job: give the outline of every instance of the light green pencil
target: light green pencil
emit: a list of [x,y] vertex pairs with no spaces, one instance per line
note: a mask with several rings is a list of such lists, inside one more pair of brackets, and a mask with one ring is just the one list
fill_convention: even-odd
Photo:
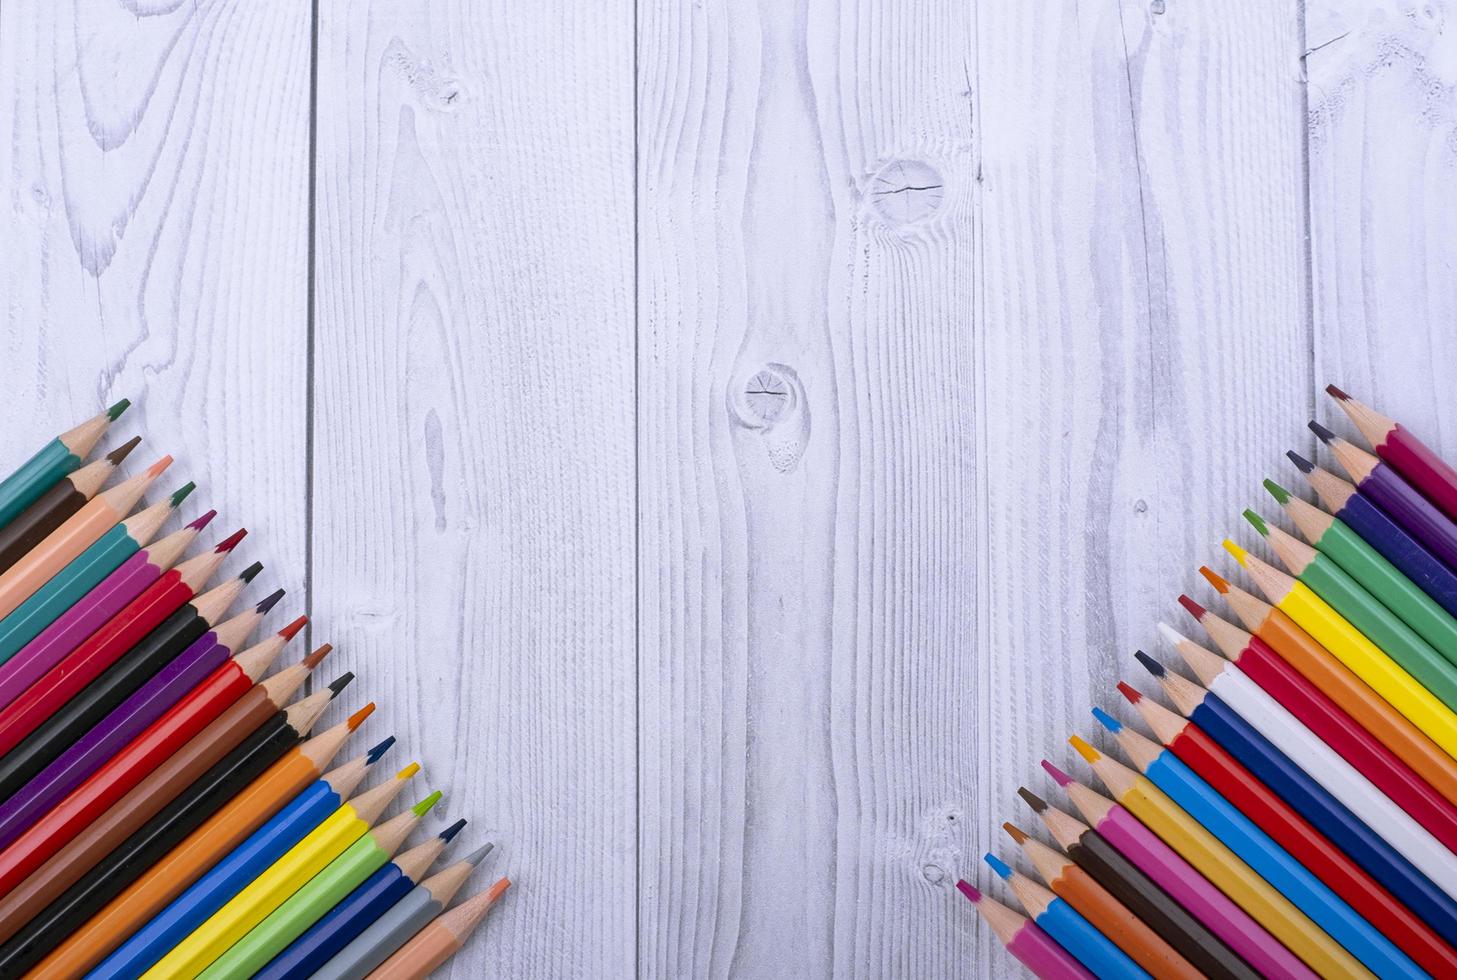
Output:
[[131,403],[123,398],[104,412],[78,425],[47,443],[29,459],[0,483],[0,526],[7,524],[57,482],[78,467],[105,433],[111,424]]

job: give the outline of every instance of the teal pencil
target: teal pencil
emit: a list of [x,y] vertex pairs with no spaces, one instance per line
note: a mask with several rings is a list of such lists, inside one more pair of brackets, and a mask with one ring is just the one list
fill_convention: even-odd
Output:
[[7,524],[48,489],[79,466],[106,432],[112,422],[122,414],[130,404],[127,399],[123,399],[105,411],[51,440],[0,483],[0,528]]

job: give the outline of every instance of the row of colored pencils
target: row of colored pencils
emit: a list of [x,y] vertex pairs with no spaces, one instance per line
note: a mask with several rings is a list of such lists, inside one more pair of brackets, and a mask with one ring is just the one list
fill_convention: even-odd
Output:
[[186,554],[216,514],[210,510],[169,534],[164,526],[195,488],[190,482],[149,506],[141,498],[172,462],[165,456],[130,478],[112,480],[141,439],[135,437],[92,462],[85,461],[129,404],[124,400],[52,440],[0,483],[0,977],[67,978],[383,978],[423,978],[459,950],[506,889],[507,878],[450,907],[491,843],[432,870],[467,822],[458,820],[411,847],[406,843],[441,797],[437,790],[394,816],[386,812],[420,766],[412,763],[371,788],[362,787],[395,740],[390,737],[338,765],[335,759],[375,707],[367,703],[330,728],[314,731],[329,705],[353,679],[348,672],[309,694],[304,685],[332,648],[325,643],[291,666],[269,671],[307,621],[302,615],[255,644],[248,639],[285,594],[281,589],[231,612],[263,566],[255,562],[218,584],[211,582],[247,533],[242,528],[190,557]]
[[1228,539],[1223,544],[1256,589],[1248,591],[1205,566],[1200,571],[1234,616],[1223,618],[1186,594],[1178,600],[1218,653],[1160,622],[1160,635],[1193,675],[1191,679],[1141,651],[1134,655],[1164,694],[1167,705],[1123,681],[1117,687],[1148,736],[1098,706],[1092,713],[1126,763],[1074,734],[1069,743],[1102,785],[1101,793],[1047,760],[1041,764],[1077,815],[1024,788],[1018,793],[1046,830],[1051,845],[1011,822],[1003,825],[1035,875],[992,853],[985,860],[1021,907],[1020,913],[964,880],[958,886],[1010,953],[1039,977],[1416,978],[1457,976],[1457,472],[1405,428],[1332,386],[1328,389],[1371,452],[1313,421],[1310,426],[1345,477],[1292,452],[1288,458],[1308,483],[1318,505],[1269,479],[1263,484],[1295,532],[1250,509],[1244,514],[1276,560],[1270,563]]

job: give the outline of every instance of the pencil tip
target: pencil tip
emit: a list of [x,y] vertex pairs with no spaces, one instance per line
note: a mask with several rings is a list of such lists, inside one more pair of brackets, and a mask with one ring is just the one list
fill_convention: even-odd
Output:
[[1048,804],[1025,787],[1019,787],[1017,791],[1018,794],[1035,813],[1043,813],[1047,808]]
[[242,571],[238,576],[243,582],[249,583],[262,571],[263,567],[262,562],[254,562]]
[[467,819],[461,818],[441,832],[438,836],[443,840],[448,843],[454,839],[458,834],[467,824]]
[[1227,538],[1223,540],[1222,545],[1229,554],[1234,557],[1241,567],[1245,567],[1248,556],[1248,552],[1231,539]]
[[185,484],[173,492],[168,502],[170,508],[174,509],[180,505],[196,488],[195,482],[190,481]]
[[119,466],[136,446],[140,443],[141,437],[138,435],[131,438],[106,455],[105,459],[113,466]]
[[1020,844],[1029,839],[1030,835],[1013,824],[1009,822],[1004,822],[1002,826],[1004,830],[1016,843]]
[[217,513],[216,509],[210,509],[193,521],[186,525],[187,528],[199,531],[203,529],[213,520]]
[[1060,786],[1065,787],[1073,782],[1072,777],[1048,760],[1044,759],[1039,763],[1049,776]]
[[1121,731],[1124,726],[1116,719],[1098,706],[1092,706],[1091,711],[1096,720],[1108,731],[1116,734]]
[[1071,735],[1068,740],[1070,745],[1088,762],[1095,762],[1101,758],[1101,754],[1092,746],[1078,735]]
[[1224,578],[1207,566],[1200,566],[1199,571],[1201,574],[1219,594],[1224,595],[1228,594],[1230,587],[1229,583]]
[[301,615],[278,632],[286,640],[290,640],[308,623],[308,617],[305,615]]
[[1264,479],[1263,486],[1278,503],[1282,505],[1286,504],[1291,498],[1289,491],[1271,479]]
[[301,661],[302,665],[308,670],[312,671],[332,650],[332,645],[328,643],[323,643]]
[[1308,428],[1325,444],[1329,445],[1332,440],[1336,438],[1335,434],[1330,430],[1316,421],[1312,420],[1308,422]]
[[1135,659],[1151,674],[1156,677],[1165,677],[1166,671],[1162,664],[1152,658],[1142,651],[1135,652]]
[[473,867],[479,864],[494,848],[494,843],[488,842],[473,852],[462,859],[467,863]]
[[256,604],[255,611],[261,614],[265,614],[271,610],[282,598],[285,594],[286,589],[279,588]]
[[1180,643],[1186,642],[1188,638],[1164,622],[1159,622],[1157,626],[1161,636],[1169,645],[1177,649]]
[[240,528],[216,546],[214,551],[218,553],[227,553],[232,551],[237,545],[248,533],[246,528]]
[[1304,474],[1310,474],[1314,468],[1314,464],[1297,453],[1293,451],[1287,451],[1286,456],[1299,471]]
[[420,801],[411,808],[411,812],[418,816],[422,816],[435,806],[438,801],[443,797],[442,791],[436,790]]
[[369,702],[346,719],[346,724],[349,731],[355,731],[374,711],[376,706],[374,702]]
[[958,890],[970,901],[974,904],[979,903],[982,897],[982,893],[975,887],[965,880],[958,880],[957,885]]
[[1118,689],[1130,703],[1136,704],[1143,699],[1142,693],[1125,682],[1119,681],[1116,685]]
[[[372,765],[378,761],[396,742],[396,737],[391,735],[367,751],[366,756],[366,766]],[[368,706],[372,708],[372,704]]]
[[1206,609],[1186,594],[1181,594],[1178,598],[1179,602],[1192,617],[1197,621],[1201,621],[1207,613]]
[[352,681],[355,676],[352,672],[346,672],[328,685],[327,688],[331,693],[331,700],[344,690]]
[[405,780],[411,778],[420,771],[420,764],[417,762],[412,762],[398,772],[395,778],[398,780]]
[[168,468],[174,460],[171,455],[165,455],[159,459],[146,471],[148,477],[155,478]]
[[1269,527],[1262,517],[1251,509],[1246,508],[1242,513],[1245,518],[1255,529],[1262,537],[1268,537],[1269,533]]
[[105,411],[109,421],[114,422],[120,415],[124,413],[131,404],[130,400],[126,398],[122,398]]
[[1011,867],[994,854],[989,852],[983,855],[985,861],[992,869],[996,874],[1004,880],[1010,880],[1012,873]]
[[1345,401],[1350,400],[1350,396],[1340,388],[1333,384],[1328,384],[1324,390],[1334,398],[1340,401]]

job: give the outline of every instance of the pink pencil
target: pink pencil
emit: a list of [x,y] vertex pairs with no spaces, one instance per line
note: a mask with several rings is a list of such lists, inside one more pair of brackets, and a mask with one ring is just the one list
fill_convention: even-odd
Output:
[[1045,759],[1041,765],[1063,790],[1093,828],[1261,975],[1316,980],[1317,975],[1144,825],[1125,808],[1076,781]]
[[0,667],[0,708],[7,706],[54,667],[83,641],[108,621],[176,562],[181,554],[217,512],[209,511],[185,527],[133,554],[84,596]]
[[1093,975],[1034,923],[1015,911],[987,897],[966,881],[959,880],[956,887],[973,903],[980,915],[1011,954],[1041,980],[1094,980]]

